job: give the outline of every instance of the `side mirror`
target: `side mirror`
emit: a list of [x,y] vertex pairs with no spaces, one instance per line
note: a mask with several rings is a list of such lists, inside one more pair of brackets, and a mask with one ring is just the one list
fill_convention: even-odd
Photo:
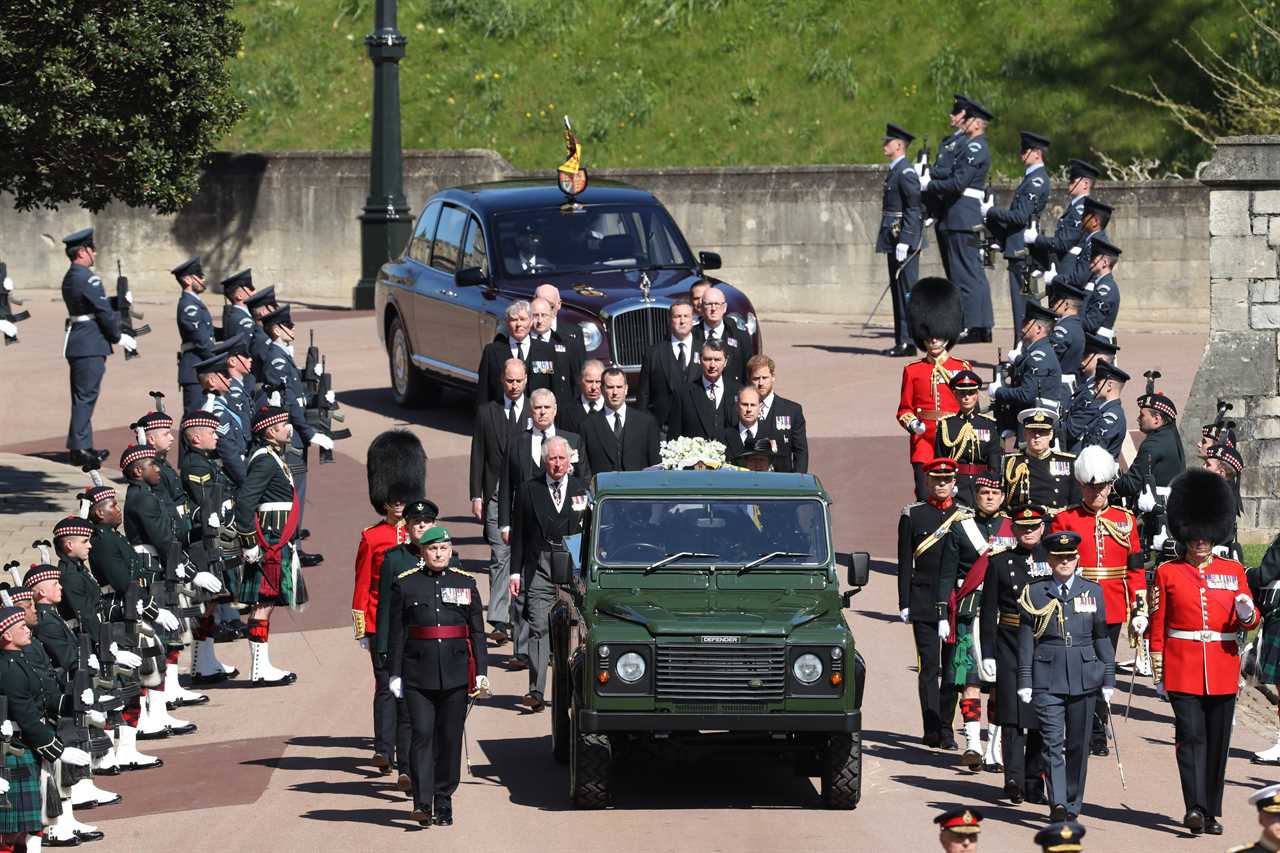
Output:
[[720,253],[705,251],[699,252],[699,263],[703,270],[715,270],[722,268],[722,259]]
[[551,550],[550,555],[550,574],[552,583],[557,586],[568,586],[573,582],[575,568],[572,556],[565,550]]
[[488,277],[482,268],[478,267],[469,267],[458,270],[455,274],[455,282],[458,286],[464,287],[482,286],[488,284]]
[[866,552],[855,552],[845,555],[841,555],[847,567],[847,583],[855,589],[864,587],[869,583],[870,563],[870,555]]

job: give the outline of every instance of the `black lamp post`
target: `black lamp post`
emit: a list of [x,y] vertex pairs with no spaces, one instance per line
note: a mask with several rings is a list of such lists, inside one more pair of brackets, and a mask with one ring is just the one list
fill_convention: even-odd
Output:
[[354,290],[353,301],[355,309],[371,309],[374,305],[374,283],[380,267],[388,260],[399,255],[407,243],[412,221],[404,194],[401,143],[401,125],[398,64],[405,53],[406,40],[396,27],[396,0],[376,0],[374,31],[364,39],[374,68],[374,76],[369,194],[361,215],[361,276]]

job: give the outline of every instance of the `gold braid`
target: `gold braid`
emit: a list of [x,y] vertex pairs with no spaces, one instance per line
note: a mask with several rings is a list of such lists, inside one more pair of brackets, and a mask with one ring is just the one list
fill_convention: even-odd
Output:
[[1039,640],[1047,630],[1051,618],[1057,617],[1060,635],[1065,636],[1065,618],[1063,613],[1062,602],[1057,598],[1051,596],[1047,604],[1038,608],[1031,603],[1030,591],[1032,587],[1028,586],[1024,587],[1018,601],[1021,608],[1029,615],[1035,618],[1034,637]]
[[1130,545],[1130,536],[1128,532],[1122,531],[1117,523],[1098,514],[1097,522],[1104,530],[1108,534],[1127,550]]

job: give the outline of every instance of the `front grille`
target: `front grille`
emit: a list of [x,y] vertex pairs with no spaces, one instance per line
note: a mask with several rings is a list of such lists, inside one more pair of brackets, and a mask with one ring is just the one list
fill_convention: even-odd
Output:
[[650,349],[669,334],[669,309],[665,306],[646,306],[620,312],[609,319],[608,332],[613,363],[624,368],[639,369]]
[[715,646],[695,644],[660,644],[656,653],[656,699],[669,701],[724,703],[781,701],[785,696],[786,654],[784,645],[758,645]]
[[673,710],[677,713],[705,714],[726,713],[762,713],[767,710],[767,706],[761,703],[707,703],[674,703]]

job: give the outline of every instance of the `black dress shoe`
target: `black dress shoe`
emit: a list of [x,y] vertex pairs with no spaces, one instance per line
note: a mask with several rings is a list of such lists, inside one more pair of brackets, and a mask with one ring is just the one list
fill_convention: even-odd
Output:
[[60,839],[47,834],[42,843],[41,847],[72,847],[80,845],[81,839],[75,834],[65,839]]
[[[204,686],[220,684],[226,681],[230,677],[228,673],[223,672],[209,675],[196,674],[191,676],[191,684],[194,686]],[[206,696],[206,702],[208,697]]]
[[1107,743],[1105,739],[1096,739],[1091,742],[1090,751],[1093,756],[1099,756],[1104,757],[1109,755],[1110,751]]
[[941,736],[939,743],[937,748],[941,750],[949,750],[953,751],[958,749],[958,744],[954,737],[948,734],[946,734]]
[[401,791],[407,793],[411,791],[413,786],[411,778],[407,772],[401,771],[398,775],[396,786]]
[[259,679],[251,682],[254,687],[266,687],[285,686],[293,684],[297,679],[296,673],[288,672],[282,678],[273,680]]
[[1047,799],[1044,794],[1043,789],[1037,784],[1026,788],[1024,792],[1024,798],[1026,802],[1036,805],[1043,805],[1047,804]]
[[170,729],[166,728],[153,732],[143,732],[139,730],[137,734],[137,740],[157,740],[167,738],[169,737],[171,733]]
[[942,736],[940,732],[935,731],[925,732],[922,738],[922,742],[926,747],[937,748],[941,741]]
[[1061,822],[1069,819],[1069,811],[1065,805],[1061,804],[1054,804],[1050,811],[1050,822]]
[[78,830],[74,832],[75,837],[82,842],[88,842],[100,840],[104,838],[104,834],[101,830],[87,831],[83,832]]
[[1184,817],[1183,824],[1192,834],[1197,835],[1201,834],[1204,830],[1205,824],[1205,816],[1199,809],[1193,808],[1187,812]]
[[82,467],[96,467],[100,464],[101,460],[95,451],[88,449],[71,449],[68,454],[70,464]]
[[437,815],[432,822],[437,826],[449,826],[453,825],[453,819],[451,815]]
[[1015,805],[1022,803],[1024,799],[1022,789],[1018,786],[1016,782],[1010,781],[1004,785],[1004,795]]
[[982,765],[982,769],[986,772],[993,773],[1004,773],[1004,765],[1000,763],[987,763]]
[[324,559],[323,555],[314,553],[307,553],[299,550],[299,558],[300,562],[303,567],[313,567],[322,563]]
[[[169,710],[174,710],[175,708],[196,706],[208,704],[210,700],[208,696],[204,694],[194,694],[198,697],[194,699],[184,699],[180,698],[172,702],[167,702],[166,705]],[[191,683],[195,683],[193,675]]]
[[1222,835],[1224,832],[1224,827],[1218,820],[1210,818],[1203,829],[1206,834],[1217,835]]
[[299,541],[304,541],[311,537],[311,530],[304,528],[298,532],[298,537],[297,537]]
[[903,357],[914,356],[917,351],[914,345],[907,343],[903,343],[881,350],[882,355],[890,357]]
[[432,825],[432,818],[431,813],[428,809],[420,807],[415,807],[411,812],[410,819],[418,822],[421,826],[428,827]]
[[507,632],[501,628],[496,628],[488,634],[488,639],[496,645],[504,645],[508,643],[510,638]]
[[172,726],[166,727],[170,734],[175,735],[182,735],[195,733],[198,728],[197,724],[192,722],[187,722],[180,726]]

